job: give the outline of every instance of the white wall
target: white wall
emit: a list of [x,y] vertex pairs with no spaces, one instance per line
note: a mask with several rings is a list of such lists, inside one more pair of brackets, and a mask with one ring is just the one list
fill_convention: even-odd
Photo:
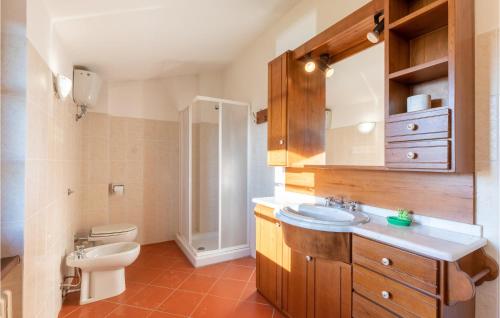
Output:
[[113,116],[146,119],[170,121],[178,121],[178,110],[183,108],[190,104],[196,95],[204,95],[216,97],[220,97],[222,90],[222,72],[211,72],[197,75],[187,75],[156,79],[136,81],[104,82],[100,92],[97,103],[88,110],[92,112],[106,113]]
[[42,0],[27,0],[27,36],[32,44],[54,73],[60,73],[72,79],[72,74],[73,64],[61,42],[58,35],[55,33],[51,19],[47,8]]
[[[488,253],[498,259],[499,249],[499,240],[498,199],[499,195],[498,176],[498,82],[499,40],[499,0],[476,0],[476,117],[477,204],[477,223],[484,225],[484,235],[489,239]],[[236,61],[227,68],[224,79],[224,96],[227,98],[250,101],[254,111],[267,107],[267,63],[276,56],[288,49],[293,49],[324,29],[367,2],[362,0],[351,1],[303,0],[244,50]],[[266,125],[252,125],[250,129],[250,150],[249,198],[273,195],[274,179],[275,170],[266,166]],[[497,281],[485,284],[478,289],[477,300],[477,316],[482,318],[499,317],[499,286]],[[251,213],[253,205],[249,203],[250,233],[254,233],[254,221]]]

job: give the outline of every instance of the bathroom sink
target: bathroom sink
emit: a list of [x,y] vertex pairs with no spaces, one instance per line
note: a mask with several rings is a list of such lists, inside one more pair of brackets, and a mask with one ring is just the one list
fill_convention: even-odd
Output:
[[276,217],[280,220],[282,224],[284,240],[287,246],[304,254],[313,257],[317,257],[350,263],[350,233],[352,230],[351,226],[368,222],[370,218],[361,212],[351,212],[343,209],[310,204],[302,204],[283,208],[276,213]]
[[321,226],[323,230],[327,230],[327,226],[332,226],[332,231],[334,231],[340,227],[355,225],[368,222],[370,218],[361,212],[353,212],[338,208],[309,204],[299,204],[301,205],[289,206],[280,210],[277,216],[283,222],[302,227],[314,229],[317,226]]

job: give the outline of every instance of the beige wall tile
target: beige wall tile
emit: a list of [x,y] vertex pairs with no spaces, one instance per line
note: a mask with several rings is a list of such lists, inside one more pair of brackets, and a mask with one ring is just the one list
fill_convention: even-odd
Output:
[[[27,94],[30,103],[26,109],[28,121],[27,140],[26,181],[26,211],[24,227],[23,306],[24,317],[56,317],[60,307],[60,294],[59,285],[65,272],[64,255],[73,249],[73,236],[80,224],[83,206],[82,193],[83,175],[83,142],[83,127],[74,120],[74,106],[70,99],[63,102],[53,97],[51,71],[29,43],[28,69],[29,84]],[[101,143],[85,152],[91,158],[100,158],[103,154]],[[92,180],[98,178],[87,168],[85,171]],[[67,195],[67,188],[72,188],[76,193],[70,196]],[[98,203],[104,199],[99,198]]]
[[[83,163],[84,177],[87,187],[96,184],[104,185],[112,182],[125,184],[125,192],[123,196],[108,195],[108,206],[105,212],[108,222],[115,223],[133,223],[139,227],[139,233],[138,241],[144,243],[150,243],[168,239],[173,239],[177,230],[178,184],[178,123],[153,120],[147,120],[109,116],[110,132],[108,138],[108,160],[91,160],[89,145],[82,147],[87,154]],[[91,213],[91,217],[84,215],[85,225],[79,227],[88,230],[92,221],[102,221],[104,218]],[[87,136],[93,135],[86,129],[93,129],[93,123],[84,125],[82,135]],[[101,207],[84,203],[85,207],[85,213]],[[86,194],[84,189],[83,201],[91,200],[91,196],[96,194]],[[84,137],[88,142],[100,137]],[[96,116],[90,116],[92,121],[96,121]],[[110,177],[105,177],[108,168]],[[102,203],[103,197],[97,201]],[[101,171],[96,173],[92,170]]]

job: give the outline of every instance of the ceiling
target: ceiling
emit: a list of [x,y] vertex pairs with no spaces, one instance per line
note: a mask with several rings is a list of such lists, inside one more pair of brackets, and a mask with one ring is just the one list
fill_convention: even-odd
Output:
[[269,25],[292,7],[299,0],[105,0],[45,0],[53,21],[55,30],[75,64],[87,66],[109,80],[134,80],[192,74],[220,69],[235,59],[239,53],[266,29]]

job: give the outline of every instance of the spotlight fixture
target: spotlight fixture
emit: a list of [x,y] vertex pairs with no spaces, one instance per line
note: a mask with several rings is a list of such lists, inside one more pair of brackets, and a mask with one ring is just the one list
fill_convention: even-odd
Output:
[[320,64],[319,66],[321,70],[325,73],[325,77],[327,78],[331,77],[334,73],[334,69],[333,68],[330,64],[330,55],[326,53],[320,56]]
[[373,30],[367,33],[367,39],[374,44],[379,42],[380,38],[380,34],[383,32],[384,28],[384,24],[383,11],[381,11],[374,15],[374,20],[375,26]]
[[312,58],[310,54],[309,53],[306,57],[305,71],[309,73],[313,72],[314,71],[316,67],[316,63],[315,62]]

